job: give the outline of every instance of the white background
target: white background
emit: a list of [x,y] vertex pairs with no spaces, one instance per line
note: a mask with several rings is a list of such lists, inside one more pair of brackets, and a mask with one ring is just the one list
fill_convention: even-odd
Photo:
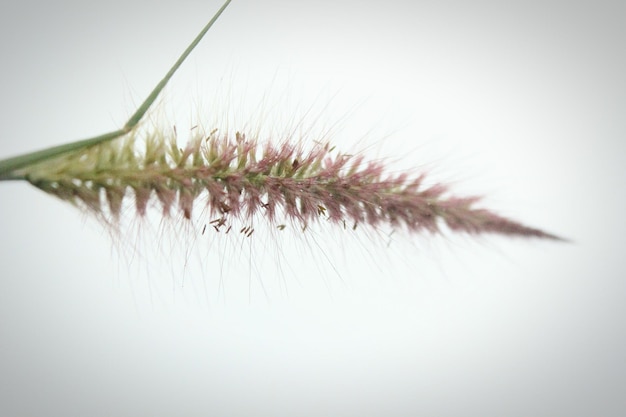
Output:
[[[243,130],[261,127],[275,133],[301,120],[312,125],[312,132],[330,130],[332,143],[348,151],[363,149],[373,158],[389,157],[390,169],[427,170],[434,180],[451,182],[458,195],[486,194],[485,205],[520,221],[572,239],[570,244],[494,237],[377,235],[360,228],[355,233],[320,226],[305,237],[298,233],[257,232],[254,243],[203,236],[174,220],[166,232],[112,240],[103,226],[74,208],[24,183],[0,183],[0,406],[2,415],[399,415],[616,416],[624,414],[625,369],[624,282],[624,224],[626,72],[624,2],[370,2],[312,2],[235,0],[171,83],[160,107],[171,114],[153,116],[180,131],[198,122]],[[100,134],[120,127],[220,4],[212,1],[4,2],[0,7],[0,27],[2,132],[0,154],[7,156]],[[150,249],[152,239],[162,242],[160,252]],[[130,235],[142,226],[134,221]]]

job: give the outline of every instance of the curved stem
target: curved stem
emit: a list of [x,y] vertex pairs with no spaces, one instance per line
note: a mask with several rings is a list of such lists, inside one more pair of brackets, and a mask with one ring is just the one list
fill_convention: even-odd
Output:
[[197,36],[185,50],[163,78],[155,87],[144,101],[121,129],[94,137],[52,147],[6,159],[0,161],[0,181],[5,180],[23,179],[23,176],[14,174],[15,171],[41,161],[61,155],[65,153],[82,149],[97,144],[117,138],[131,131],[140,121],[177,70],[219,17],[232,0],[227,0]]

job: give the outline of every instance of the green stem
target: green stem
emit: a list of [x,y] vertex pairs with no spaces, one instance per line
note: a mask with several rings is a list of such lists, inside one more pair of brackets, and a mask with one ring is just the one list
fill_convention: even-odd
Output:
[[180,66],[212,26],[232,0],[227,0],[213,17],[186,49],[160,82],[156,86],[141,105],[121,129],[94,137],[33,152],[2,160],[0,160],[0,181],[5,180],[23,179],[22,175],[14,173],[14,171],[28,166],[63,154],[69,152],[76,151],[94,145],[117,138],[129,132],[137,125],[154,102],[163,89]]

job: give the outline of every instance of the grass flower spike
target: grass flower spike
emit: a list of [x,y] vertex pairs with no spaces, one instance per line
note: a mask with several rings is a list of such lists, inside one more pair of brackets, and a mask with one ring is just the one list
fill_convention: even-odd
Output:
[[474,206],[479,199],[474,197],[467,198],[445,197],[448,188],[440,184],[423,186],[424,175],[411,178],[406,174],[388,176],[382,163],[365,161],[364,157],[340,153],[328,144],[316,143],[308,151],[287,141],[276,145],[269,143],[263,145],[237,132],[233,138],[216,130],[204,135],[194,128],[194,135],[184,149],[178,148],[175,131],[168,137],[153,133],[141,139],[135,130],[125,137],[66,154],[34,165],[19,173],[37,187],[62,199],[79,204],[100,215],[110,214],[114,219],[118,217],[124,198],[134,198],[137,214],[144,215],[150,199],[156,198],[166,216],[177,210],[187,219],[191,219],[195,201],[204,197],[211,219],[218,218],[213,227],[229,226],[232,219],[248,225],[258,213],[270,222],[280,224],[291,222],[303,228],[321,219],[352,227],[362,224],[376,227],[385,223],[395,228],[403,227],[412,232],[439,232],[441,223],[445,223],[451,230],[470,233],[494,233],[556,239],[554,235],[525,226]]
[[194,208],[201,203],[210,217],[204,221],[217,229],[231,227],[233,220],[241,221],[247,235],[254,231],[249,225],[257,215],[280,228],[289,222],[304,229],[314,222],[325,219],[343,227],[370,226],[374,228],[385,225],[414,232],[440,232],[442,224],[454,231],[472,234],[493,233],[515,236],[560,239],[555,235],[518,223],[476,206],[479,197],[461,198],[450,196],[446,186],[438,184],[425,186],[424,175],[388,174],[383,163],[367,161],[364,156],[341,153],[328,143],[314,142],[308,147],[301,141],[292,144],[288,138],[266,143],[243,132],[231,133],[216,129],[207,133],[195,128],[186,146],[179,148],[175,130],[169,135],[155,130],[139,129],[137,125],[176,70],[227,6],[228,0],[170,70],[124,127],[108,134],[0,161],[0,180],[25,180],[44,191],[86,208],[113,223],[119,218],[125,200],[132,199],[139,216],[145,215],[150,202],[156,200],[167,217],[178,211],[185,219],[191,219]]

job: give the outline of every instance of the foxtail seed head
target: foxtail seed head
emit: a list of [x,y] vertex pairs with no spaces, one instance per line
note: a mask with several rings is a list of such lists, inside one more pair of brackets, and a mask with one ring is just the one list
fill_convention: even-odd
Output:
[[475,206],[478,197],[461,198],[446,196],[448,188],[440,184],[424,186],[424,175],[413,177],[407,174],[388,175],[382,162],[367,162],[364,157],[340,153],[327,143],[317,143],[307,151],[300,145],[287,143],[263,145],[239,132],[234,137],[214,131],[204,136],[196,130],[184,149],[178,147],[175,133],[169,136],[141,133],[134,129],[126,136],[35,164],[24,169],[19,173],[35,186],[62,199],[82,206],[113,221],[118,220],[124,199],[133,198],[137,213],[143,217],[150,200],[157,199],[166,217],[176,210],[190,220],[195,200],[207,195],[206,205],[211,218],[218,217],[223,226],[227,219],[237,219],[247,224],[257,213],[271,223],[295,222],[305,228],[322,217],[337,224],[357,224],[375,227],[385,223],[394,228],[405,228],[412,232],[439,233],[442,222],[451,230],[471,234],[492,233],[553,239],[560,238],[544,231],[526,226]]

